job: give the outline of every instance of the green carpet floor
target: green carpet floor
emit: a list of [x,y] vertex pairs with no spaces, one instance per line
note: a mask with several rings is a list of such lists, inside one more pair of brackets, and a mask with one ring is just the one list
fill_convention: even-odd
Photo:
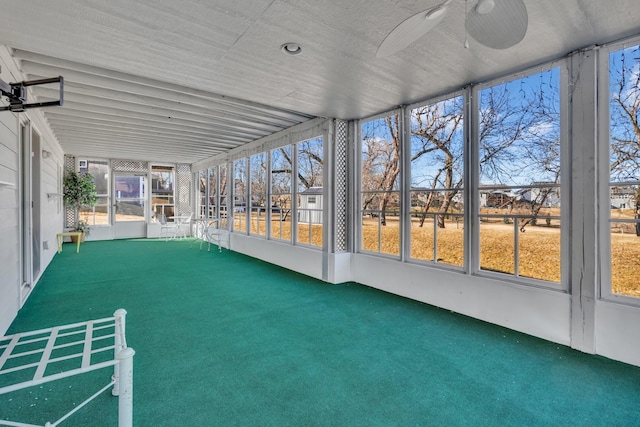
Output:
[[[127,310],[128,343],[134,350],[134,424],[138,426],[640,426],[640,368],[585,354],[555,344],[356,284],[330,285],[233,252],[201,251],[189,241],[130,240],[84,243],[78,255],[68,244],[54,259],[8,333],[17,332],[109,316],[120,306]],[[108,369],[86,375],[0,396],[0,418],[33,423],[53,421],[108,382]],[[117,399],[106,393],[65,422],[62,426],[115,426],[117,422]]]

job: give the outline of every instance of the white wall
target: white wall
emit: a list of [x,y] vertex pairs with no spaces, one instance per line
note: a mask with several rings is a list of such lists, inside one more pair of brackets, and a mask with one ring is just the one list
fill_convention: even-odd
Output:
[[[62,202],[56,194],[61,192],[61,166],[63,162],[63,152],[39,110],[29,110],[28,112],[17,114],[7,111],[0,111],[0,181],[12,183],[12,188],[0,187],[0,246],[0,335],[4,334],[17,314],[29,291],[35,287],[39,278],[23,278],[23,234],[21,226],[23,212],[21,204],[21,180],[22,168],[21,163],[20,122],[29,122],[40,135],[41,150],[50,152],[50,157],[41,159],[40,182],[40,243],[40,275],[55,256],[57,247],[56,234],[62,230],[63,222]],[[0,47],[0,78],[7,83],[24,80],[6,47]],[[31,282],[29,287],[25,287],[21,298],[21,286],[23,281]],[[43,244],[46,240],[49,249],[43,249]],[[33,154],[40,156],[42,152]]]
[[[19,198],[19,164],[18,121],[15,114],[8,112],[0,112],[0,181],[11,183],[12,187],[0,186],[0,237],[0,258],[1,262],[0,275],[0,336],[6,330],[15,316],[20,306],[19,296],[20,284],[20,240],[19,227],[20,219]],[[2,65],[2,71],[0,78],[5,81],[11,81],[11,75],[6,71],[6,67]]]
[[455,272],[361,254],[354,254],[352,264],[352,280],[379,289],[423,302],[555,342],[570,345],[570,323],[568,314],[570,310],[570,297],[566,293],[526,286]]
[[635,365],[640,366],[640,331],[637,329],[640,324],[640,308],[617,304],[605,301],[598,301],[596,305],[595,339],[596,347],[596,353],[612,359]]
[[[41,168],[40,173],[41,185],[40,204],[41,208],[40,223],[41,250],[40,255],[41,262],[40,272],[44,271],[57,252],[57,241],[56,234],[62,231],[64,220],[64,204],[61,196],[64,158],[62,150],[43,118],[36,109],[25,113],[37,132],[41,134],[41,150],[45,150],[51,153],[49,158],[40,159]],[[48,249],[45,249],[45,242]]]
[[292,246],[291,244],[262,238],[244,235],[237,233],[231,233],[230,238],[230,246],[232,250],[254,257],[321,280],[323,279],[323,253],[322,251],[300,246]]

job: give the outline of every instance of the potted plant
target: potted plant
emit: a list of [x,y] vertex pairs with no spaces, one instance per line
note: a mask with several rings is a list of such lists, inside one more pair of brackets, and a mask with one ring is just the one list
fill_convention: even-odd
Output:
[[96,186],[93,177],[87,173],[80,173],[73,171],[67,171],[64,178],[63,185],[63,198],[66,206],[75,209],[75,222],[72,231],[79,231],[83,233],[81,238],[84,239],[84,236],[89,234],[89,228],[87,222],[79,220],[79,210],[83,207],[93,207],[97,202],[97,195]]
[[[89,236],[90,234],[90,229],[89,225],[86,221],[80,220],[79,219],[75,225],[73,232],[74,231],[78,231],[82,233],[81,237],[80,238],[82,243],[84,240],[85,236]],[[71,238],[72,242],[76,242],[75,236],[71,236]]]

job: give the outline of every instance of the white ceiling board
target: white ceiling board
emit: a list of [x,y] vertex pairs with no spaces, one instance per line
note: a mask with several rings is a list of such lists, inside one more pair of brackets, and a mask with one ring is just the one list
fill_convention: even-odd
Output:
[[[589,45],[606,43],[626,36],[640,34],[640,2],[636,0],[526,0],[529,26],[522,43],[505,50],[488,49],[469,37],[469,49],[464,49],[465,0],[452,0],[440,25],[404,50],[387,58],[375,58],[376,50],[387,34],[406,18],[440,4],[443,0],[239,0],[232,2],[189,0],[42,0],[18,1],[0,0],[3,10],[0,43],[12,48],[23,72],[28,78],[64,76],[67,83],[65,106],[43,110],[65,151],[82,149],[88,155],[92,146],[105,157],[111,145],[117,158],[145,159],[141,155],[154,153],[154,160],[172,161],[178,158],[190,163],[316,117],[362,118],[454,90],[470,83],[480,82],[553,59]],[[304,47],[302,55],[288,58],[279,51],[284,42],[298,42]],[[55,97],[52,89],[33,90],[43,100]],[[474,7],[476,0],[469,0],[467,6]]]

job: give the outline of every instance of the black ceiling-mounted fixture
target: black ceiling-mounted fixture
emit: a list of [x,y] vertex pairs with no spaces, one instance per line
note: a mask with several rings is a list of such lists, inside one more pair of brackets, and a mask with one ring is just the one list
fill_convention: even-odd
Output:
[[[0,91],[1,95],[6,97],[9,104],[8,106],[0,106],[0,111],[22,112],[30,108],[37,108],[53,106],[59,106],[63,105],[63,100],[64,80],[62,76],[58,77],[12,83],[7,83],[0,79]],[[48,84],[59,83],[59,100],[43,102],[27,103],[27,87]]]

